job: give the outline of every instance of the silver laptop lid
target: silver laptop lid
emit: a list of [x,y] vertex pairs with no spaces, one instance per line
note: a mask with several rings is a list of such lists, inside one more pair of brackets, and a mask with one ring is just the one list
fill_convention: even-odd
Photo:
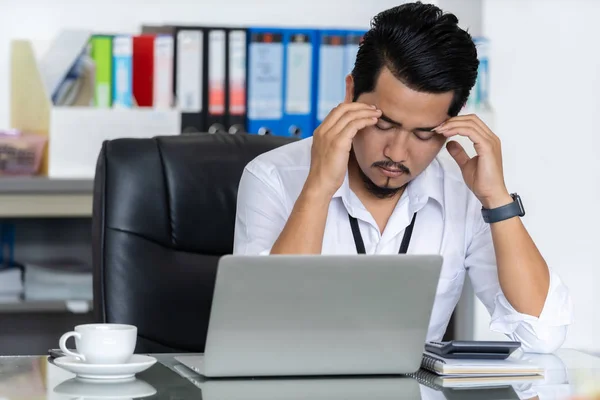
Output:
[[218,269],[205,352],[205,375],[210,377],[390,374],[414,372],[419,368],[442,263],[442,257],[438,255],[264,256],[243,256],[229,255],[221,258]]

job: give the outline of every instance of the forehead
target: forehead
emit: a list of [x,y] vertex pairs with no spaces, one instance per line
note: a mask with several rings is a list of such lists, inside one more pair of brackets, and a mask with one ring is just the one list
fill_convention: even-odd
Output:
[[376,105],[387,117],[400,122],[406,127],[421,127],[436,126],[449,118],[448,112],[453,96],[452,92],[437,94],[419,92],[409,88],[399,80],[385,67],[381,72],[377,82],[375,90],[371,93],[366,93],[360,98]]

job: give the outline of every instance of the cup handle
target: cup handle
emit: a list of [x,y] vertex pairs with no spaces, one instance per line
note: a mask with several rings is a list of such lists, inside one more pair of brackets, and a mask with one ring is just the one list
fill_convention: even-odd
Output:
[[72,356],[80,359],[85,362],[85,356],[81,354],[74,352],[70,351],[67,347],[66,343],[69,338],[71,337],[75,337],[79,339],[81,338],[81,337],[80,333],[74,331],[70,331],[62,335],[59,341],[59,346],[62,351],[65,355]]

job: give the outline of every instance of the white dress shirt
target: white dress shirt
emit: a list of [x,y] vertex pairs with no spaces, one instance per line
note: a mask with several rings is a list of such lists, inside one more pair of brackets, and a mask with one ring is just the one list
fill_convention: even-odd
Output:
[[[484,222],[481,213],[481,204],[467,187],[455,162],[439,155],[422,173],[411,181],[399,200],[382,234],[373,217],[350,188],[347,177],[332,199],[329,207],[322,249],[322,254],[357,254],[356,248],[349,222],[348,214],[357,218],[367,254],[397,254],[406,228],[410,223],[413,213],[418,212],[407,254],[441,254],[444,260],[426,340],[441,341],[461,293],[465,278],[468,273],[474,290],[491,315],[490,329],[507,335],[510,339],[522,342],[522,350],[534,352],[552,352],[563,344],[572,316],[572,306],[568,290],[557,275],[551,269],[549,291],[541,316],[535,317],[517,312],[506,299],[499,285],[495,255],[489,224]],[[307,178],[310,165],[312,137],[280,147],[259,156],[246,166],[239,185],[234,245],[234,254],[267,254],[282,231]]]

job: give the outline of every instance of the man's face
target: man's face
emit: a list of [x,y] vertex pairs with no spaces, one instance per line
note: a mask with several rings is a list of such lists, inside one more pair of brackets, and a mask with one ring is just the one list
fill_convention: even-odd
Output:
[[[428,166],[439,152],[447,139],[443,136],[430,131],[449,118],[447,113],[453,97],[452,92],[440,94],[422,93],[410,89],[392,75],[392,73],[385,67],[380,74],[375,90],[370,93],[364,93],[358,97],[357,102],[376,105],[382,112],[382,116],[375,126],[368,127],[358,132],[353,141],[353,151],[363,179],[372,192],[380,192],[381,197],[385,197],[386,193],[392,194],[416,177]],[[347,78],[346,99],[352,99],[353,87],[352,78]]]

